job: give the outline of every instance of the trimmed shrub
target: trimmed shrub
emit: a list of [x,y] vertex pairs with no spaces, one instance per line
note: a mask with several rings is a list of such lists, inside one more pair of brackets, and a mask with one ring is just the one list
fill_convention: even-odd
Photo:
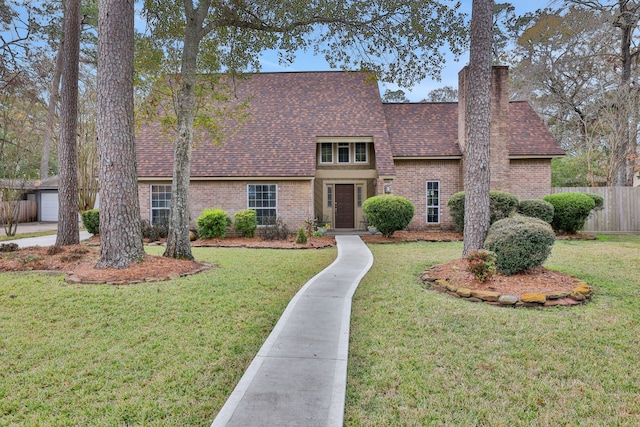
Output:
[[[501,191],[492,190],[489,194],[490,196],[490,224],[507,217],[516,210],[518,203],[518,198],[514,195]],[[455,230],[463,233],[464,227],[465,191],[463,191],[452,195],[448,202],[449,211],[454,223]]]
[[496,254],[496,266],[499,273],[506,275],[510,275],[541,266],[550,254],[552,246],[555,241],[555,235],[550,225],[546,222],[536,218],[514,215],[514,216],[497,221],[490,228],[484,244],[484,248]]
[[554,206],[554,216],[551,225],[555,231],[572,234],[582,229],[592,209],[595,209],[596,204],[593,198],[583,193],[575,192],[558,193],[545,196],[544,200],[550,203]]
[[264,218],[264,222],[262,227],[257,231],[262,239],[270,241],[273,240],[284,240],[288,239],[289,235],[289,231],[287,226],[281,218],[271,217],[267,217],[269,218]]
[[594,210],[602,210],[604,206],[604,198],[600,194],[594,193],[582,193],[590,197],[594,200],[595,206]]
[[197,220],[198,234],[201,238],[225,238],[227,227],[231,226],[231,219],[223,209],[205,209]]
[[99,226],[100,222],[99,217],[99,209],[94,209],[92,210],[85,211],[81,213],[81,217],[83,224],[87,231],[93,235],[99,235]]
[[516,212],[522,215],[540,219],[548,223],[552,222],[554,215],[554,208],[552,204],[546,201],[539,199],[526,199],[519,202]]
[[449,211],[451,216],[454,223],[455,231],[459,232],[463,232],[464,226],[464,216],[465,196],[465,192],[461,191],[453,194],[448,202]]
[[166,238],[168,234],[168,226],[163,221],[163,223],[151,225],[149,221],[143,219],[141,229],[142,233],[142,237],[147,239],[151,242],[155,242],[162,238]]
[[475,278],[481,282],[485,282],[491,278],[497,271],[496,264],[497,258],[495,253],[483,250],[479,250],[470,253],[466,258],[469,262],[468,271],[474,274]]
[[295,243],[300,244],[306,244],[308,240],[307,237],[307,235],[304,228],[302,227],[301,226],[298,230],[295,241]]
[[235,219],[234,226],[235,230],[240,233],[242,237],[254,237],[256,232],[257,226],[257,220],[256,211],[252,209],[248,209],[239,211],[234,214]]
[[368,198],[363,205],[363,209],[368,221],[368,225],[376,227],[385,237],[389,237],[396,231],[405,229],[414,217],[414,206],[409,200],[401,196],[389,195],[381,195]]

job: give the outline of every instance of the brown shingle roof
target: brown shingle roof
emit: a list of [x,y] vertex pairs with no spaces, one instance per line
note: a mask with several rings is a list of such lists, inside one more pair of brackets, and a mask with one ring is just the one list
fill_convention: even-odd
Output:
[[[458,130],[458,103],[406,103],[404,104],[384,104],[384,108],[390,140],[394,157],[425,157],[460,156],[461,152],[457,142]],[[551,157],[565,154],[558,143],[527,101],[518,101],[509,103],[509,114],[510,118],[509,129],[509,156]]]
[[[249,109],[250,118],[242,124],[238,132],[224,141],[221,146],[213,146],[209,143],[200,143],[193,149],[191,176],[196,177],[311,177],[315,174],[317,137],[373,137],[376,151],[377,169],[382,176],[395,174],[382,106],[376,81],[370,73],[356,72],[311,72],[307,73],[268,73],[256,74],[247,80],[239,82],[236,90],[237,98],[242,102],[250,97]],[[172,173],[172,143],[159,144],[159,126],[150,126],[142,129],[137,137],[138,173],[140,177],[170,177]]]
[[[238,131],[218,146],[206,141],[198,143],[193,150],[191,177],[311,177],[315,175],[317,137],[373,137],[376,154],[376,164],[379,175],[395,176],[393,157],[433,157],[461,155],[457,140],[457,103],[426,103],[382,104],[374,75],[364,72],[339,72],[270,73],[256,74],[238,83],[235,92],[239,102],[249,99],[249,119],[241,125]],[[527,102],[511,102],[510,107],[510,156],[555,156],[564,154],[542,121]],[[141,128],[136,138],[138,174],[142,177],[171,177],[173,168],[173,143],[163,133],[159,125],[155,124]]]
[[559,144],[549,131],[546,126],[529,103],[525,101],[518,101],[509,103],[510,123],[510,133],[509,150],[510,156],[558,156],[565,155]]
[[384,104],[384,108],[389,136],[391,140],[392,152],[394,157],[423,157],[446,156],[461,156],[461,152],[457,142],[458,128],[458,114],[457,103],[403,103],[401,104]]

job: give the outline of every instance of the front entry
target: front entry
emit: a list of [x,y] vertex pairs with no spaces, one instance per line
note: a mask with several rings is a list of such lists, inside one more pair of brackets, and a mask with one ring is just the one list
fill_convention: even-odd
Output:
[[354,184],[335,184],[335,228],[354,228]]

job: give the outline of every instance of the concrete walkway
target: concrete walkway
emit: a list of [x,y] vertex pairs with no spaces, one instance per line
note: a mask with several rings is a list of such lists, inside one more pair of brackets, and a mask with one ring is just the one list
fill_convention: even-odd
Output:
[[[0,244],[7,243],[16,243],[21,248],[35,246],[40,246],[42,247],[54,245],[57,237],[54,233],[53,235],[43,236],[37,237],[21,238],[13,240],[4,241],[0,241]],[[19,223],[17,230],[18,234],[36,233],[37,232],[57,230],[57,222],[34,222],[32,223]],[[80,231],[79,236],[81,241],[89,238],[92,235],[86,231]],[[6,235],[4,228],[0,226],[0,235]]]
[[296,294],[231,395],[213,422],[212,427],[233,426],[249,427],[254,426],[343,426],[351,304],[351,299],[360,281],[372,265],[374,257],[358,235],[336,236],[338,257],[332,264],[313,278]]

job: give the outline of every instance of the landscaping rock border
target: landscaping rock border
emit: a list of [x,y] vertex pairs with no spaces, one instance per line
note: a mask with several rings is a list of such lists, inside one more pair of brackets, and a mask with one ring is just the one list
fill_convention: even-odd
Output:
[[586,303],[590,299],[593,294],[592,288],[582,280],[575,278],[576,286],[571,292],[527,293],[519,296],[515,295],[502,294],[498,292],[480,290],[476,290],[464,287],[460,287],[448,280],[436,279],[425,272],[420,277],[422,282],[430,289],[447,294],[453,297],[466,300],[472,302],[482,302],[496,306],[517,308],[522,307],[529,307],[538,308],[560,306],[572,306]]

